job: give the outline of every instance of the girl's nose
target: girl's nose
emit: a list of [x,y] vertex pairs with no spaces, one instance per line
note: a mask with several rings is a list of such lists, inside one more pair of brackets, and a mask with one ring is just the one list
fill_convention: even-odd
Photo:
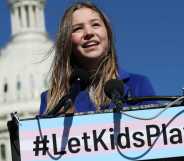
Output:
[[90,26],[86,26],[84,30],[84,39],[89,39],[94,36],[94,32],[92,28]]

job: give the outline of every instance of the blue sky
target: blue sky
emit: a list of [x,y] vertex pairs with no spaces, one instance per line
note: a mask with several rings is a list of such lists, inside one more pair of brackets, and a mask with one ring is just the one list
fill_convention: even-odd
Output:
[[[157,95],[182,95],[182,87],[184,87],[184,14],[184,0],[93,0],[107,15],[111,22],[114,33],[118,59],[120,66],[130,72],[142,74],[149,77],[156,91]],[[59,21],[64,11],[74,0],[47,0],[45,9],[46,19],[46,27],[51,39],[54,39],[58,29]],[[9,12],[6,0],[0,0],[0,47],[3,47],[10,38],[10,21]]]

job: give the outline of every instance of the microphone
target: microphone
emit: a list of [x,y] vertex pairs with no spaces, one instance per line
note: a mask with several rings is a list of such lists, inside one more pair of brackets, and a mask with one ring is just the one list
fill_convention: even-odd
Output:
[[117,107],[119,109],[123,106],[124,100],[124,84],[122,80],[113,79],[108,81],[107,81],[104,87],[104,91],[105,93],[112,101]]
[[72,74],[70,78],[70,83],[71,87],[69,91],[69,93],[62,97],[53,109],[46,114],[49,115],[55,115],[59,112],[61,108],[64,108],[64,112],[66,112],[71,105],[75,100],[80,91],[85,90],[89,84],[89,76],[88,72],[82,69],[78,68],[76,68]]
[[89,76],[88,72],[80,68],[76,68],[72,74],[70,78],[70,81],[71,87],[69,91],[69,96],[71,99],[73,103],[75,100],[75,99],[79,93],[81,91],[85,90],[89,84]]

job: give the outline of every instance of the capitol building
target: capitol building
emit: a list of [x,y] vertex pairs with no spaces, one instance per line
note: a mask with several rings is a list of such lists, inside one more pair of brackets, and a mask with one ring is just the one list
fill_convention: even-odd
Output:
[[9,8],[11,21],[11,34],[10,41],[6,43],[6,45],[0,47],[0,71],[1,75],[0,80],[0,161],[11,161],[11,151],[10,144],[9,135],[7,127],[7,121],[11,119],[10,114],[16,112],[17,112],[20,118],[29,118],[35,116],[39,109],[40,101],[40,93],[47,88],[48,80],[48,74],[51,62],[51,57],[45,59],[46,55],[53,45],[53,43],[48,37],[45,26],[44,15],[45,0],[8,0],[7,3]]

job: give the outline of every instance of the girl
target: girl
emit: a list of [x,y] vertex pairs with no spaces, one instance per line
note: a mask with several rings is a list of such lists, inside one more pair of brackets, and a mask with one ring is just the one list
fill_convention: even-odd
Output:
[[92,4],[88,2],[79,2],[74,4],[66,10],[61,22],[55,47],[55,53],[51,69],[51,80],[49,89],[41,94],[41,99],[40,114],[50,111],[57,104],[59,100],[69,92],[70,86],[70,78],[72,73],[76,67],[82,68],[88,72],[90,76],[90,83],[87,89],[79,93],[69,110],[69,112],[84,112],[101,110],[107,108],[113,108],[112,105],[111,100],[105,95],[103,87],[106,82],[111,79],[120,79],[124,81],[124,89],[125,96],[135,97],[136,96],[150,96],[154,95],[154,91],[148,79],[144,76],[128,73],[118,67],[112,32],[109,21],[102,11]]

